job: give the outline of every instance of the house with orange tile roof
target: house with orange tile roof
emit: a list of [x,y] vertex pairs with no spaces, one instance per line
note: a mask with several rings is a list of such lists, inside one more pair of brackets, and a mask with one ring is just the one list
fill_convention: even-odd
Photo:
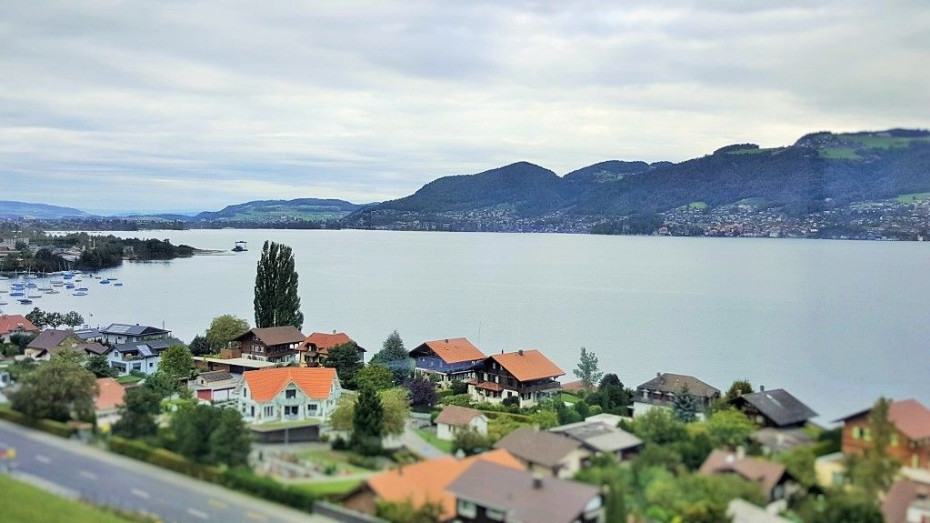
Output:
[[[889,454],[897,459],[903,466],[918,469],[930,469],[930,410],[915,399],[890,402],[887,419],[894,425],[895,430],[887,450]],[[835,421],[843,423],[842,436],[842,453],[847,454],[861,454],[868,448],[872,448],[872,427],[868,417],[872,408],[868,408]]]
[[40,329],[22,315],[10,315],[2,314],[0,317],[0,340],[5,343],[10,343],[10,335],[23,334],[39,334]]
[[336,407],[342,389],[335,369],[320,367],[276,367],[244,372],[242,385],[238,399],[238,409],[247,423],[258,424],[274,422],[313,421],[326,422]]
[[521,471],[526,469],[518,459],[505,450],[501,449],[462,459],[447,456],[398,467],[371,477],[357,488],[342,498],[341,504],[351,510],[366,514],[374,515],[379,502],[401,503],[410,501],[416,509],[428,503],[437,504],[441,507],[440,521],[451,521],[456,515],[456,497],[447,491],[447,487],[468,470],[477,463],[491,463],[511,469]]
[[100,378],[96,379],[98,391],[94,401],[96,421],[98,428],[106,430],[120,419],[119,408],[124,402],[125,391],[124,387],[113,378]]
[[346,334],[342,332],[333,331],[332,333],[313,332],[302,342],[298,348],[300,352],[299,357],[300,366],[321,366],[326,360],[330,349],[344,345],[352,344],[359,351],[360,359],[363,359],[363,354],[367,350],[357,345],[355,341]]
[[476,371],[476,377],[467,382],[469,393],[475,400],[501,404],[507,398],[516,398],[520,407],[529,407],[557,395],[561,390],[561,384],[555,379],[566,374],[539,350],[531,349],[493,355],[484,360],[481,368]]
[[410,351],[410,357],[414,359],[416,372],[437,378],[437,385],[444,388],[450,386],[452,382],[457,380],[464,381],[478,377],[475,371],[483,365],[486,356],[466,338],[451,338],[439,340],[427,341]]

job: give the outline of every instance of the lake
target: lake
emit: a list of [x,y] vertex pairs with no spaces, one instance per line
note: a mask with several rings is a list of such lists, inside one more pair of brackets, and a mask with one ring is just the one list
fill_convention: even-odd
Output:
[[[396,328],[409,349],[426,340],[465,336],[487,353],[538,347],[566,371],[568,382],[582,346],[597,353],[603,371],[617,373],[626,386],[635,387],[661,371],[693,375],[725,391],[734,379],[748,379],[756,386],[788,389],[820,414],[822,424],[869,405],[881,394],[897,399],[915,397],[930,405],[930,346],[927,325],[930,318],[930,244],[905,242],[633,237],[574,235],[275,230],[192,230],[113,234],[164,239],[225,253],[159,263],[128,263],[100,275],[119,278],[125,286],[102,285],[85,279],[89,296],[46,295],[26,307],[1,294],[5,313],[25,313],[34,306],[59,311],[78,310],[93,326],[119,322],[164,325],[185,341],[204,331],[215,315],[231,313],[252,321],[252,290],[262,242],[267,239],[291,245],[295,252],[305,324],[303,332],[343,330],[371,352]],[[228,253],[238,239],[249,242],[248,253]]]

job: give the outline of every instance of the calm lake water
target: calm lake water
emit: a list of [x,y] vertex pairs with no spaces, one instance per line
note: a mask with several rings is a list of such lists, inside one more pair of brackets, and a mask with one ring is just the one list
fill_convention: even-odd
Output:
[[[262,242],[268,238],[294,247],[306,332],[342,330],[371,351],[376,350],[391,331],[397,328],[409,349],[428,339],[466,336],[487,353],[524,348],[540,348],[571,376],[581,345],[597,353],[603,371],[617,373],[626,385],[635,387],[659,371],[692,374],[723,390],[737,378],[770,388],[786,388],[819,412],[822,424],[870,404],[881,394],[898,399],[915,397],[930,405],[930,277],[930,246],[923,243],[508,234],[354,231],[194,230],[113,234],[158,238],[226,252],[163,263],[130,263],[100,275],[120,278],[123,288],[84,280],[89,296],[45,295],[33,304],[47,310],[79,310],[92,325],[125,322],[164,325],[185,341],[204,331],[213,317],[227,312],[252,320],[252,287]],[[5,313],[24,313],[31,309],[1,294]],[[249,242],[250,252],[235,254],[227,251],[240,239]]]

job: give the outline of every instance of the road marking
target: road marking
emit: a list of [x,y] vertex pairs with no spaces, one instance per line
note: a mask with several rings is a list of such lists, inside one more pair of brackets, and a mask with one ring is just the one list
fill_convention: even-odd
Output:
[[134,488],[132,489],[131,490],[132,494],[144,499],[148,499],[150,496],[150,494],[144,491],[139,489]]
[[186,512],[190,514],[201,519],[209,519],[209,515],[206,513],[196,509],[192,508],[188,508]]
[[262,514],[249,511],[251,512],[247,512],[247,517],[254,520],[261,521],[267,521],[268,517]]
[[208,501],[209,505],[218,508],[227,508],[228,506],[227,504],[218,500],[213,499],[209,499]]
[[93,473],[85,471],[81,471],[79,475],[82,477],[93,480],[97,479],[97,475]]
[[44,464],[48,464],[51,463],[51,459],[46,456],[37,454],[35,457],[37,461],[38,461]]

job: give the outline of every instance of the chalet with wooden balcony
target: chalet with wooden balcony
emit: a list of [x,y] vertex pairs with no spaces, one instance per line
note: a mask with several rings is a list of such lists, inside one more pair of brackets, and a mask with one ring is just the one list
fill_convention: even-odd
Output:
[[241,354],[243,358],[269,362],[279,364],[297,363],[298,347],[307,338],[294,326],[280,326],[279,327],[253,328],[231,341],[239,342]]
[[453,338],[425,342],[410,351],[410,357],[415,361],[415,368],[417,372],[438,378],[438,384],[441,388],[450,386],[452,381],[458,380],[463,381],[477,378],[478,369],[482,367],[487,357],[466,338]]
[[345,345],[353,345],[358,351],[360,360],[364,358],[365,349],[361,347],[351,338],[346,333],[333,331],[332,333],[313,332],[299,345],[298,350],[300,351],[299,358],[301,366],[315,367],[323,365],[328,357],[329,353],[331,349]]
[[528,407],[550,398],[561,392],[561,384],[555,379],[566,374],[562,370],[538,350],[532,349],[494,355],[484,360],[482,367],[476,370],[476,377],[467,382],[469,392],[476,400],[501,403],[508,398],[517,398],[521,407]]
[[[888,411],[888,420],[896,427],[887,448],[888,454],[894,457],[905,467],[924,469],[930,469],[930,410],[914,399],[891,402]],[[842,453],[859,455],[874,445],[872,439],[873,429],[869,419],[872,408],[868,408],[835,421],[843,423],[842,436]]]

